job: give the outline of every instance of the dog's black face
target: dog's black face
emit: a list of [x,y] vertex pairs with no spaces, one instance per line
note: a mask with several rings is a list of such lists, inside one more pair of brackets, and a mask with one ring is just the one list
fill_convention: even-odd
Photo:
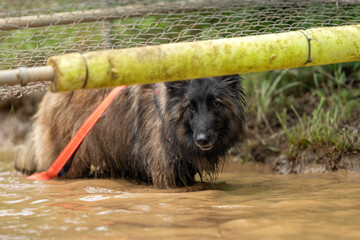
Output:
[[[221,115],[224,107],[221,102],[221,100],[216,94],[215,88],[208,86],[213,84],[208,84],[204,81],[198,81],[190,85],[190,91],[188,92],[186,109],[185,118],[188,119],[188,126],[192,133],[193,140],[198,147],[203,151],[207,151],[212,149],[217,139],[219,129],[223,128],[222,127]],[[199,84],[204,86],[195,86]]]
[[175,112],[181,112],[181,116],[176,119],[182,124],[183,132],[177,137],[189,143],[186,144],[195,146],[202,151],[208,151],[212,150],[217,152],[222,151],[226,151],[232,143],[230,143],[240,136],[231,136],[231,131],[235,130],[233,125],[239,124],[242,132],[242,122],[244,117],[243,108],[243,98],[239,75],[231,75],[227,76],[197,79],[168,83],[166,84],[169,90],[172,108],[178,108]]

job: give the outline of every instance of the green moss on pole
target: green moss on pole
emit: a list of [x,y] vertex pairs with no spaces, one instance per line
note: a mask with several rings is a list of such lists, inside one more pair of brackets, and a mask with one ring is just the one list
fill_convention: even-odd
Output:
[[[193,42],[165,44],[164,45],[135,48],[89,52],[83,55],[75,53],[52,57],[48,61],[48,65],[53,66],[56,73],[52,86],[52,91],[68,91],[83,88],[93,88],[161,82],[239,73],[245,73],[297,67],[329,64],[356,61],[360,61],[360,25],[326,28],[316,28],[307,30],[273,34]],[[309,43],[311,47],[309,62]]]
[[75,53],[77,54],[69,54],[50,57],[46,63],[54,68],[55,75],[52,82],[51,87],[50,86],[51,91],[64,91],[81,89],[84,85],[84,82],[86,78],[86,67],[84,59],[81,54]]

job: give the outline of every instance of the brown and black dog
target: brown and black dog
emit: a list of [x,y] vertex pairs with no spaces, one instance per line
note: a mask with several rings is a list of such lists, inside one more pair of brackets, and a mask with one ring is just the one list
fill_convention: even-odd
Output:
[[[240,77],[236,75],[224,76],[154,84],[128,86],[118,95],[84,140],[72,158],[72,164],[66,173],[62,174],[61,178],[103,177],[123,177],[136,180],[138,182],[153,183],[156,188],[165,188],[190,185],[194,183],[194,177],[196,173],[203,173],[212,174],[216,173],[227,151],[242,139],[244,122],[244,108],[245,102]],[[85,120],[108,94],[112,89],[98,89],[61,93],[54,93],[48,92],[44,97],[37,112],[32,132],[28,135],[26,143],[16,152],[15,168],[23,173],[30,174],[48,169]]]

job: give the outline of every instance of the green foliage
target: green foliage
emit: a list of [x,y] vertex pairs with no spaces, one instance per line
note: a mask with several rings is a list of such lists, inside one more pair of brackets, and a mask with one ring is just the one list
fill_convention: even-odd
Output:
[[332,148],[337,151],[346,152],[359,149],[360,138],[355,134],[358,132],[351,131],[348,129],[339,127],[340,121],[339,109],[337,105],[333,109],[325,110],[324,108],[325,98],[323,97],[317,107],[310,116],[305,116],[307,115],[300,116],[296,109],[292,105],[292,110],[295,114],[298,120],[296,125],[289,128],[287,125],[287,115],[285,111],[281,115],[277,113],[277,117],[289,141],[289,152],[296,155],[298,151],[302,149],[323,147]]
[[[360,80],[360,62],[350,63],[285,70],[262,73],[250,74],[246,75],[244,83],[248,97],[249,105],[249,115],[254,114],[259,124],[266,120],[273,123],[272,114],[276,115],[278,122],[283,130],[288,140],[288,155],[295,156],[301,150],[305,149],[328,148],[340,152],[346,152],[360,149],[360,137],[357,129],[351,126],[356,126],[358,117],[357,115],[360,111],[360,90],[359,86]],[[307,98],[306,105],[302,105],[303,103],[296,105],[296,97]],[[297,110],[294,106],[298,106]]]
[[[262,121],[266,121],[266,115],[274,112],[275,108],[274,102],[278,103],[282,107],[288,105],[290,100],[288,96],[285,95],[286,91],[294,87],[301,85],[300,81],[293,81],[283,78],[288,73],[289,69],[285,69],[287,70],[275,71],[273,73],[263,74],[259,75],[269,79],[255,79],[245,78],[244,85],[246,89],[247,95],[251,97],[249,109],[250,112],[256,112],[257,120],[258,123],[261,123]],[[248,75],[253,77],[254,75]]]

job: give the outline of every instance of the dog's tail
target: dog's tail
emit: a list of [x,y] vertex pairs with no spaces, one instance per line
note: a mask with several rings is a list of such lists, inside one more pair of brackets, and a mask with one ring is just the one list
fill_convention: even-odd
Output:
[[24,144],[20,146],[18,146],[15,150],[15,170],[19,171],[25,174],[29,175],[35,172],[36,170],[35,152],[34,143],[33,139],[29,136],[28,136]]

